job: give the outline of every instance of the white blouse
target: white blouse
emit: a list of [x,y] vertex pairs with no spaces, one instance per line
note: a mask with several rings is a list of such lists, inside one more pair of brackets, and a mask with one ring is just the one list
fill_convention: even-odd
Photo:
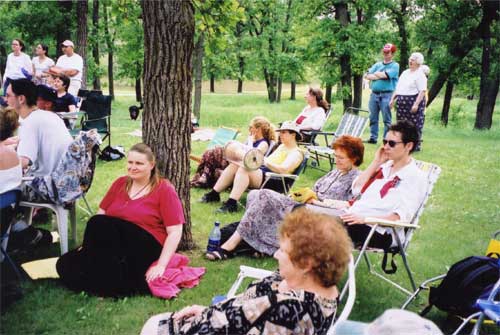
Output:
[[418,69],[414,71],[408,69],[403,72],[399,78],[395,91],[395,95],[415,95],[421,92],[427,90],[427,78],[423,72]]

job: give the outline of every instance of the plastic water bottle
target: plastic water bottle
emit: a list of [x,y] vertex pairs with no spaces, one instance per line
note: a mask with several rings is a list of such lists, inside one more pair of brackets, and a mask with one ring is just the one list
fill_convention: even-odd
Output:
[[220,222],[216,221],[209,235],[207,248],[207,252],[212,252],[218,250],[220,243],[221,239]]

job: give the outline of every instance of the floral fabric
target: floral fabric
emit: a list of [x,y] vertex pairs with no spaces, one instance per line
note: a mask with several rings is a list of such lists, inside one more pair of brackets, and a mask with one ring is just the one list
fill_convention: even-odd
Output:
[[[95,161],[95,152],[93,152],[94,147],[101,142],[100,136],[94,129],[86,132],[81,132],[77,137],[70,145],[54,171],[50,175],[41,177],[36,177],[31,181],[27,183],[23,190],[23,199],[30,201],[49,201],[61,205],[70,203],[79,198],[90,186],[92,179]],[[31,175],[28,169],[27,176]]]
[[[311,335],[316,334],[320,335],[326,333],[332,322],[337,308],[337,301],[333,299],[326,299],[309,292],[301,290],[282,293],[278,291],[278,286],[282,279],[277,273],[260,281],[252,283],[245,292],[233,298],[222,301],[205,309],[200,316],[177,322],[172,318],[173,313],[165,313],[156,318],[153,327],[158,329],[151,329],[150,333],[159,335],[218,334],[302,334]],[[144,334],[146,329],[142,329]]]
[[[289,197],[270,190],[262,189],[264,190],[253,190],[248,193],[246,211],[239,224],[237,230],[245,242],[258,251],[269,255],[273,255],[279,247],[278,234],[278,227],[284,216],[292,210],[298,203],[293,200]],[[341,174],[339,170],[334,170],[318,180],[315,184],[313,188],[320,200],[330,199],[341,200],[348,200],[352,198],[351,187],[353,181],[360,172],[354,169],[345,174]],[[307,206],[313,210],[321,207],[309,205]]]

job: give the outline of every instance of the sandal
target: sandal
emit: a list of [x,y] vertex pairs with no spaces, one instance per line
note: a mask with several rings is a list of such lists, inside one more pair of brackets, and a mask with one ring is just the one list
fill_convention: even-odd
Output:
[[227,259],[231,257],[232,255],[232,253],[230,251],[220,248],[219,249],[214,251],[208,252],[205,254],[205,258],[211,261],[222,261]]

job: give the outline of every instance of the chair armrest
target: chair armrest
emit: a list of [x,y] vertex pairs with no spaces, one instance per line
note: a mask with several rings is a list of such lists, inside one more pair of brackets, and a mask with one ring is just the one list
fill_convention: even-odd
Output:
[[242,265],[240,267],[240,273],[247,277],[258,279],[262,279],[269,276],[274,273],[272,271],[258,268]]
[[377,224],[384,227],[406,228],[410,228],[415,229],[420,228],[418,225],[412,224],[408,222],[387,220],[379,218],[373,217],[366,217],[365,219],[365,223],[370,224]]
[[270,172],[266,172],[266,177],[269,177],[269,179],[288,178],[295,180],[299,177],[298,176],[293,174],[282,174]]
[[108,116],[101,117],[99,118],[92,119],[88,119],[81,121],[84,123],[95,121],[101,120],[108,119],[110,118],[109,114]]
[[73,112],[57,112],[56,114],[60,117],[64,119],[68,119],[77,118],[85,114],[83,113],[85,112],[75,111]]
[[34,180],[35,177],[33,176],[25,176],[23,177],[22,178],[22,182],[30,181]]

